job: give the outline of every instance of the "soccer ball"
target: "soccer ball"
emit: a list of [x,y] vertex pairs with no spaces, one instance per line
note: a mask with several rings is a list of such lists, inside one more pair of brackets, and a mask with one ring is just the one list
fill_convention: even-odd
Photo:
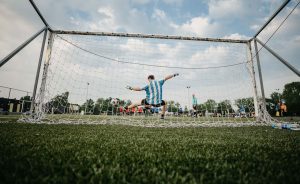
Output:
[[115,98],[113,98],[112,100],[111,98],[111,102],[110,100],[111,105],[115,106],[119,104],[119,100]]

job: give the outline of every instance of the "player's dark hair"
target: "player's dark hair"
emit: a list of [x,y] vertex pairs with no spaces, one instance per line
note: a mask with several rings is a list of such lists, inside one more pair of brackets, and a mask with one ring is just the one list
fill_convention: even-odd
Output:
[[150,75],[149,74],[148,79],[154,80],[155,79],[154,75]]

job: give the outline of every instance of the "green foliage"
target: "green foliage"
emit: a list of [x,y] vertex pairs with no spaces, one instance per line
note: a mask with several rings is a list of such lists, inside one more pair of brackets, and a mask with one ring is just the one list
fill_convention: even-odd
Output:
[[105,99],[103,98],[98,98],[96,102],[95,102],[91,99],[87,100],[81,107],[81,110],[85,111],[85,108],[87,109],[86,111],[89,115],[90,114],[98,115],[102,113],[115,114],[118,112],[118,107],[123,106],[125,106],[126,102],[123,100],[118,99],[118,104],[117,106],[113,106],[111,103],[112,98],[110,97]]
[[200,107],[208,111],[209,112],[215,112],[217,109],[217,102],[216,101],[212,99],[208,99],[203,105],[203,107]]
[[47,104],[49,110],[52,111],[53,108],[54,113],[65,113],[67,109],[66,109],[69,105],[68,99],[69,95],[69,92],[65,92],[61,94],[56,96],[48,103]]
[[[267,103],[267,109],[270,114],[275,114],[274,108],[279,99],[285,98],[288,109],[288,114],[293,115],[300,115],[300,82],[291,82],[293,83],[286,84],[282,95],[278,92],[274,92],[270,95],[271,99],[266,99]],[[85,110],[86,107],[88,112],[97,115],[105,112],[112,113],[117,113],[117,108],[112,106],[110,102],[112,98],[100,98],[95,102],[91,99],[87,100],[83,105],[82,103],[80,110]],[[225,100],[218,103],[212,99],[208,99],[205,103],[197,105],[197,110],[200,111],[205,112],[206,110],[210,113],[230,113],[234,112],[234,111],[229,100]],[[54,113],[65,113],[67,108],[69,104],[68,100],[69,92],[66,92],[53,98],[48,104],[49,109],[54,109]],[[243,98],[235,100],[235,104],[240,108],[245,108],[246,113],[254,111],[254,105],[253,98]],[[169,101],[167,110],[170,112],[178,112],[180,106],[179,102]],[[120,100],[119,106],[125,106],[126,102],[124,100]],[[22,99],[30,100],[30,96],[25,96],[27,97],[22,97]],[[185,113],[189,113],[188,112],[187,106],[184,110]]]
[[284,99],[286,103],[287,107],[287,114],[291,116],[300,115],[300,82],[293,82],[286,84],[284,87],[283,93],[275,92],[271,93],[270,97],[272,97],[270,99],[266,99],[268,112],[272,115],[275,115],[276,112],[275,107],[278,102],[282,99]]
[[273,92],[273,94],[272,92],[270,96],[271,98],[271,102],[275,104],[281,101],[279,100],[282,99],[282,95],[278,92]]
[[94,109],[94,101],[91,99],[87,99],[89,100],[85,100],[87,101],[80,107],[80,111],[83,111],[89,114],[93,113]]
[[218,103],[214,100],[210,99],[205,102],[205,103],[197,105],[197,110],[200,111],[205,114],[206,110],[210,113],[222,113],[220,114],[232,113],[233,111],[233,109],[231,105],[231,102],[228,100],[220,101],[222,102]]
[[31,97],[27,95],[28,96],[24,96],[20,98],[20,100],[23,106],[23,112],[25,112],[30,111],[31,101]]
[[168,109],[167,107],[168,112],[178,112],[178,111],[180,107],[180,105],[177,101],[175,104],[175,101],[168,101],[167,104]]
[[282,94],[282,98],[285,99],[288,109],[287,109],[290,115],[296,115],[294,114],[300,115],[300,82],[291,82],[293,83],[286,84],[284,87],[283,93]]
[[59,125],[25,124],[9,123],[11,124],[0,124],[0,169],[1,183],[300,183],[299,171],[300,167],[300,133],[266,127],[220,128],[148,128],[112,125]]
[[235,102],[239,109],[244,108],[246,113],[253,111],[254,111],[254,102],[253,98],[243,98],[235,100]]
[[184,109],[184,114],[188,114],[189,112],[188,107],[186,105]]
[[31,97],[27,95],[28,96],[24,96],[20,98],[20,101],[31,101]]
[[105,98],[98,98],[97,102],[96,100],[96,105],[94,114],[99,114],[105,112],[107,112],[108,111],[110,106],[112,105],[110,104],[111,98],[103,99]]
[[231,102],[229,100],[225,100],[223,101],[219,103],[218,102],[217,112],[222,114],[225,113],[230,113],[234,112],[233,107],[232,109]]
[[275,99],[275,103],[273,99],[265,98],[266,102],[266,106],[267,110],[270,115],[275,115],[276,113],[276,108],[275,110],[276,102],[275,104],[276,100]]

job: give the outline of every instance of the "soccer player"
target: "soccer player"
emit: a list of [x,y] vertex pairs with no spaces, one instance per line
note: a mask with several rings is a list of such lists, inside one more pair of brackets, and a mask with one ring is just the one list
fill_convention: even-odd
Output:
[[148,78],[149,84],[142,88],[138,87],[133,87],[129,86],[125,87],[130,90],[137,91],[141,91],[145,90],[146,92],[146,98],[137,103],[132,104],[125,108],[129,108],[129,109],[140,105],[144,105],[146,107],[144,108],[158,107],[162,106],[162,110],[161,119],[164,119],[164,117],[166,109],[166,105],[167,105],[166,101],[162,100],[162,96],[163,90],[162,85],[163,87],[164,82],[170,79],[179,75],[178,73],[175,74],[166,76],[164,79],[160,80],[155,80],[155,79],[154,75],[149,75]]
[[193,114],[194,117],[197,117],[197,97],[196,99],[195,94],[192,95],[192,100]]

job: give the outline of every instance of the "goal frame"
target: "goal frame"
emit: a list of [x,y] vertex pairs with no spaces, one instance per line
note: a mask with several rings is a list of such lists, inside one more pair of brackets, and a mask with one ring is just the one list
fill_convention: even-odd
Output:
[[[43,23],[45,27],[43,28],[19,46],[9,54],[0,61],[0,68],[5,64],[20,51],[36,38],[42,33],[44,33],[41,48],[40,55],[38,63],[33,92],[31,106],[31,111],[34,112],[36,108],[43,108],[41,104],[37,107],[33,106],[36,104],[37,100],[36,92],[39,81],[40,70],[43,58],[44,60],[43,75],[40,89],[41,95],[44,89],[45,91],[46,78],[48,63],[51,57],[51,54],[53,42],[53,35],[56,34],[87,35],[104,36],[129,37],[139,38],[160,39],[185,40],[194,41],[217,42],[238,43],[242,44],[246,44],[248,53],[248,59],[250,66],[250,72],[252,76],[255,112],[257,117],[259,112],[259,108],[266,109],[266,104],[263,81],[262,72],[260,64],[259,51],[257,46],[257,42],[286,66],[297,75],[300,77],[300,72],[287,61],[261,41],[257,37],[269,24],[286,6],[291,0],[286,0],[282,4],[265,23],[256,33],[250,40],[236,39],[214,38],[193,37],[189,36],[160,35],[150,34],[123,33],[103,32],[91,32],[75,31],[57,30],[53,30],[44,17],[36,5],[33,0],[29,0],[30,3],[39,17]],[[255,79],[254,58],[256,58],[260,88],[262,99],[262,107],[260,107],[258,100],[257,84]],[[43,55],[45,49],[46,41],[48,36],[48,41],[46,51],[46,56],[44,59]],[[252,55],[252,43],[255,49],[254,55]],[[261,118],[262,121],[266,118],[264,114]],[[43,95],[38,98],[43,99]]]

